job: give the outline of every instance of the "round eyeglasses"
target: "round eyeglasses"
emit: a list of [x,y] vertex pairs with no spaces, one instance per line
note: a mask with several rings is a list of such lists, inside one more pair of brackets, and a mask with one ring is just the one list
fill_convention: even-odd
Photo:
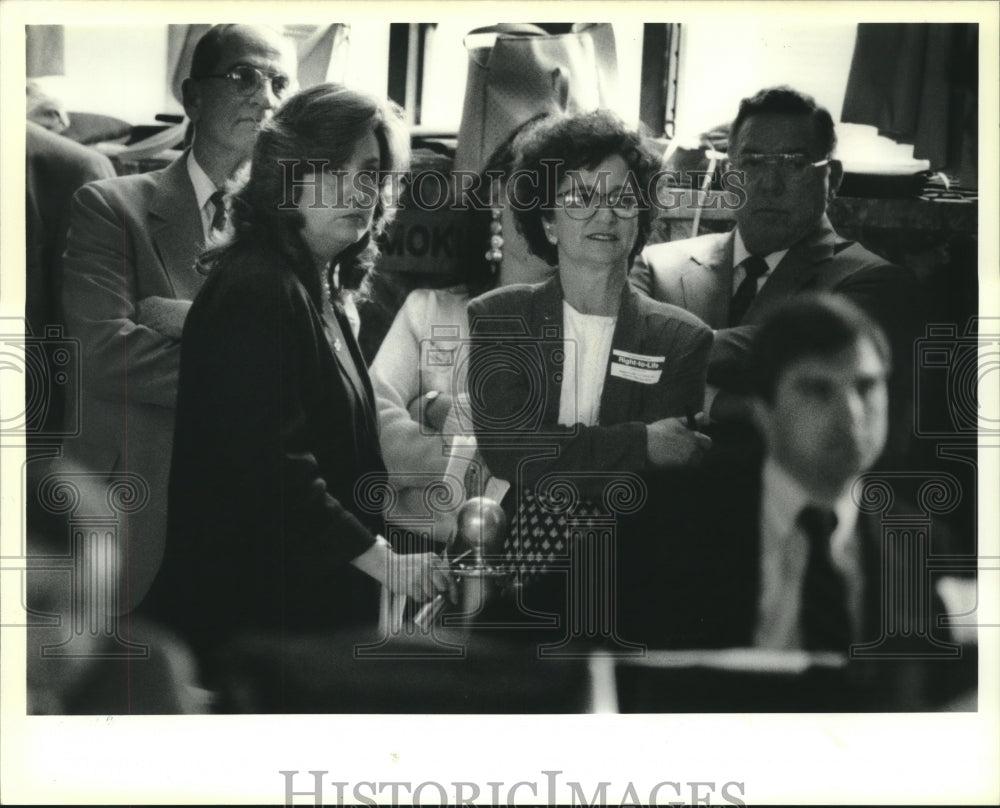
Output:
[[577,220],[587,220],[593,217],[599,208],[608,208],[620,219],[632,219],[639,215],[642,205],[639,199],[633,194],[623,189],[607,194],[599,194],[595,191],[587,195],[577,190],[568,191],[558,195],[559,205],[570,218]]
[[237,93],[247,96],[255,94],[264,86],[265,82],[269,83],[272,92],[275,97],[280,99],[290,90],[291,80],[287,75],[278,72],[266,71],[251,65],[238,64],[225,73],[202,75],[197,79],[225,79]]

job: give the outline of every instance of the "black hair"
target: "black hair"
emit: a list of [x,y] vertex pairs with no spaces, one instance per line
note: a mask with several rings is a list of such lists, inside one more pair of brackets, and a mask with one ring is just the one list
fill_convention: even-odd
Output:
[[794,362],[810,357],[832,357],[864,340],[870,341],[889,372],[891,365],[891,350],[884,332],[869,315],[843,296],[828,293],[820,294],[805,293],[795,296],[774,308],[758,329],[752,342],[747,362],[748,378],[752,393],[768,403],[773,404],[779,380],[787,368]]
[[741,100],[737,115],[730,127],[729,140],[729,153],[734,154],[739,130],[750,116],[765,114],[787,114],[807,116],[812,121],[817,149],[815,154],[810,156],[816,159],[823,159],[831,156],[836,146],[836,137],[834,123],[829,111],[817,104],[813,97],[785,85],[762,89],[752,96]]
[[651,181],[659,166],[658,162],[644,146],[638,133],[627,129],[619,117],[606,109],[550,119],[528,133],[521,144],[521,154],[513,169],[517,175],[515,217],[519,231],[523,234],[532,253],[554,266],[558,260],[557,248],[547,240],[542,220],[550,216],[555,205],[559,185],[569,171],[595,168],[608,158],[618,156],[624,160],[633,182],[631,186],[639,195],[638,235],[629,262],[642,250],[650,231],[654,212],[648,197]]

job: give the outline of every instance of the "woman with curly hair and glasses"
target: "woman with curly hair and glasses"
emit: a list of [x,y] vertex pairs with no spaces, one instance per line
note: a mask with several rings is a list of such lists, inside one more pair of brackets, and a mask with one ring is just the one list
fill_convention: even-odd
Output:
[[[708,448],[709,439],[691,427],[703,397],[712,331],[692,314],[637,294],[627,283],[628,271],[649,233],[652,211],[648,194],[657,167],[638,137],[610,112],[598,111],[554,119],[531,131],[521,144],[510,199],[518,225],[532,251],[555,268],[555,276],[546,283],[499,288],[470,301],[468,308],[472,342],[468,378],[470,406],[479,448],[490,470],[513,485],[503,504],[513,518],[506,558],[528,580],[555,566],[569,572],[574,550],[568,518],[599,514],[611,491],[629,484],[636,499],[642,497],[641,475],[653,470],[685,468],[696,463]],[[570,589],[593,591],[600,581],[571,582]]]

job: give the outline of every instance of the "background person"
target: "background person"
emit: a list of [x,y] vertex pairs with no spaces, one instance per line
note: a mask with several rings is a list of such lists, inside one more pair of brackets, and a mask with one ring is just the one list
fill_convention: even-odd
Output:
[[[460,242],[464,247],[459,265],[464,274],[461,282],[441,288],[425,288],[412,291],[394,320],[369,370],[378,406],[381,445],[391,481],[400,497],[394,512],[401,517],[427,514],[425,498],[432,479],[442,480],[449,463],[450,445],[465,426],[453,416],[453,398],[464,375],[457,371],[465,366],[469,333],[466,305],[472,297],[510,282],[512,275],[518,282],[545,280],[553,274],[550,266],[534,256],[531,263],[520,260],[518,252],[505,249],[517,240],[510,211],[504,210],[510,226],[493,226],[499,219],[488,206],[483,210],[474,207],[465,213]],[[514,163],[517,137],[539,121],[537,116],[514,130],[489,158],[482,174],[479,195],[487,202],[490,189],[487,171],[500,172],[505,183]],[[501,231],[500,260],[490,261],[492,230]],[[480,478],[474,490],[463,490],[466,497],[477,496],[484,491],[488,480]],[[463,451],[470,457],[475,453],[474,438],[463,435]],[[507,488],[496,484],[488,493],[501,497]],[[443,530],[450,531],[450,520],[438,518]],[[500,212],[499,199],[493,210]],[[466,412],[468,404],[458,404]]]
[[[406,170],[409,135],[396,112],[374,97],[331,83],[296,94],[260,131],[247,181],[234,195],[232,239],[202,257],[208,277],[187,318],[182,346],[177,426],[171,472],[167,553],[150,599],[151,610],[179,628],[204,656],[245,631],[297,633],[375,622],[379,583],[422,601],[451,585],[444,562],[430,554],[397,555],[380,536],[382,521],[360,494],[358,484],[367,475],[384,476],[373,395],[362,358],[339,299],[337,273],[356,275],[371,267],[378,253],[374,241],[391,216],[392,174]],[[315,172],[309,161],[326,161],[323,173]],[[358,179],[380,177],[379,185]]]
[[748,421],[746,357],[755,329],[774,305],[803,291],[838,291],[868,312],[886,331],[897,358],[898,373],[893,386],[893,451],[902,453],[909,438],[912,416],[909,411],[911,359],[920,313],[919,292],[912,272],[892,264],[834,232],[825,211],[837,192],[844,170],[834,155],[836,143],[834,124],[829,112],[806,95],[788,87],[772,87],[743,100],[730,130],[729,153],[732,168],[744,173],[746,201],[736,212],[736,228],[728,234],[714,234],[647,246],[636,260],[630,280],[641,292],[691,311],[716,331],[708,371],[709,388],[704,410],[716,421]]
[[80,339],[82,357],[81,434],[67,445],[68,457],[97,472],[129,471],[142,475],[150,488],[149,504],[129,519],[122,603],[125,610],[139,604],[156,574],[165,541],[167,485],[177,391],[181,331],[186,314],[205,277],[194,268],[196,258],[214,230],[223,226],[222,189],[236,170],[248,160],[259,128],[295,83],[295,64],[281,38],[269,28],[240,25],[218,25],[210,29],[195,46],[190,75],[183,83],[185,112],[194,124],[194,145],[163,171],[119,177],[84,186],[75,197],[65,258],[63,298],[69,336]]

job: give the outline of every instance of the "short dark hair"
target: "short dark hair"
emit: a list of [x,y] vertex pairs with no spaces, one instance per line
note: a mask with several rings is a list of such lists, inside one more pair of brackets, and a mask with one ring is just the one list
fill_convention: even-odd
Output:
[[888,341],[881,327],[865,312],[843,296],[829,293],[817,294],[806,293],[795,296],[774,308],[755,334],[748,357],[747,371],[751,392],[768,403],[773,404],[780,377],[791,364],[808,357],[831,357],[865,340],[870,342],[882,360],[887,372],[891,369],[891,352]]
[[[638,236],[629,261],[641,251],[649,234],[654,213],[648,194],[652,179],[660,164],[644,146],[638,134],[628,129],[618,116],[605,109],[569,116],[559,116],[543,123],[528,133],[520,144],[521,152],[513,171],[527,180],[516,185],[517,203],[514,214],[519,231],[523,234],[531,252],[553,266],[557,264],[557,249],[546,238],[542,220],[554,209],[559,186],[568,171],[595,168],[606,159],[615,156],[623,157],[639,195]],[[554,172],[551,161],[556,161]]]
[[248,248],[254,252],[266,247],[286,257],[294,268],[308,267],[299,278],[318,300],[318,279],[300,234],[304,221],[298,209],[282,203],[298,199],[302,191],[302,167],[310,161],[325,161],[331,169],[345,165],[361,139],[373,132],[381,150],[378,172],[380,183],[372,226],[363,239],[339,256],[330,256],[332,265],[339,264],[341,286],[353,289],[360,284],[378,256],[376,241],[394,215],[396,202],[392,180],[407,170],[410,156],[409,135],[399,106],[366,93],[337,84],[320,84],[291,96],[260,129],[249,168],[232,197],[232,231],[227,242],[203,255],[200,263],[206,270],[224,258],[229,251]]
[[817,104],[813,97],[785,85],[762,89],[751,97],[742,99],[740,103],[737,115],[730,127],[729,142],[730,153],[734,152],[739,130],[747,119],[755,115],[768,114],[789,114],[807,116],[812,120],[815,138],[818,149],[817,160],[831,156],[836,146],[836,137],[834,123],[829,111]]

